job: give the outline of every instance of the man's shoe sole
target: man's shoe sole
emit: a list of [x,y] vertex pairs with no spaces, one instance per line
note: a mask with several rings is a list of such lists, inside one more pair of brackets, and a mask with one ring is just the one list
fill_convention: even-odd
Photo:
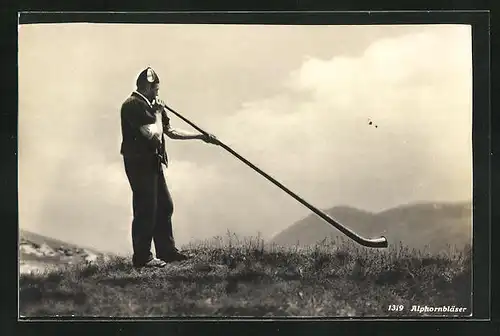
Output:
[[148,264],[142,265],[134,265],[133,267],[137,269],[148,268],[163,268],[167,266],[167,262],[163,260],[162,259],[163,263],[162,264],[152,265],[146,265]]

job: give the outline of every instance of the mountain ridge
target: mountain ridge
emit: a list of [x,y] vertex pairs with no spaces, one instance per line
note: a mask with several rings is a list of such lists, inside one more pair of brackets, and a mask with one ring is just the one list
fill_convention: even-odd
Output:
[[[345,205],[336,206],[323,210],[331,217],[362,235],[368,237],[385,236],[389,241],[390,246],[401,242],[408,246],[415,248],[429,248],[435,251],[446,249],[450,245],[463,245],[471,242],[472,230],[472,201],[444,202],[433,202],[419,201],[400,205],[377,212],[372,212]],[[321,219],[313,213],[311,213],[273,236],[270,242],[282,245],[313,245],[327,238],[342,235],[338,230]]]

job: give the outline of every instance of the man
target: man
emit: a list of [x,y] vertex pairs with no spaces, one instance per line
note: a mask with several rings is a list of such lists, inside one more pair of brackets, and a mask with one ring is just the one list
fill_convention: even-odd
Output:
[[[182,140],[193,139],[199,139],[208,143],[217,144],[218,140],[211,134],[206,135],[174,129],[170,126],[170,122],[162,103],[157,98],[160,83],[159,78],[153,69],[148,67],[139,74],[136,83],[137,88],[123,104],[121,108],[121,122],[122,136],[121,153],[123,157],[125,170],[133,195],[133,217],[132,227],[133,255],[132,262],[135,267],[164,267],[167,262],[184,260],[188,258],[177,250],[173,236],[172,224],[173,204],[165,179],[162,168],[162,164],[168,167],[168,159],[165,146],[165,133],[169,138]],[[151,251],[151,245],[154,240],[156,258]]]

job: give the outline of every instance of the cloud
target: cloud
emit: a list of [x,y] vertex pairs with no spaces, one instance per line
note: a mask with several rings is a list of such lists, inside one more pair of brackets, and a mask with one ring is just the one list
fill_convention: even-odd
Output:
[[[369,208],[377,208],[417,199],[470,198],[472,93],[470,28],[466,27],[445,27],[419,33],[376,41],[359,57],[338,56],[328,60],[309,58],[282,84],[289,90],[278,96],[263,101],[248,103],[239,113],[228,119],[225,127],[221,127],[221,133],[235,145],[245,149],[246,153],[258,162],[263,162],[268,169],[285,178],[293,185],[324,206],[340,202],[354,203]],[[343,194],[327,191],[325,185],[332,190],[342,188]],[[368,125],[371,119],[378,127]]]

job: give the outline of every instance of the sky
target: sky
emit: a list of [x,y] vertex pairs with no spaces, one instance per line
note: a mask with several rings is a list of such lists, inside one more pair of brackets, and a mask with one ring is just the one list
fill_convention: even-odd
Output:
[[[132,197],[119,152],[121,139],[120,106],[135,88],[135,78],[147,66],[153,67],[161,79],[160,97],[171,107],[217,137],[228,146],[318,208],[347,205],[370,211],[377,211],[416,201],[461,201],[470,199],[472,191],[472,52],[470,27],[463,25],[361,26],[146,25],[89,24],[27,24],[19,27],[19,210],[21,228],[71,242],[116,253],[131,253]],[[197,141],[169,140],[167,144],[171,163],[165,173],[174,201],[174,234],[178,245],[231,232],[243,236],[259,235],[268,239],[309,214],[309,210],[220,147]],[[172,114],[173,127],[194,131]]]

